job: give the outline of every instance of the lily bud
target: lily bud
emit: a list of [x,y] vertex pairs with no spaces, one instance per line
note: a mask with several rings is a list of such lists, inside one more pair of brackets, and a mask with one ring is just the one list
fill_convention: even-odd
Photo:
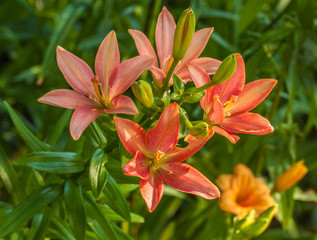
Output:
[[149,83],[145,82],[147,81],[139,80],[141,81],[135,82],[132,85],[132,90],[135,96],[142,104],[148,108],[151,108],[153,105],[154,101],[152,89]]
[[244,227],[242,227],[241,231],[243,235],[249,239],[249,238],[253,238],[258,236],[264,232],[267,228],[271,222],[272,218],[276,215],[278,210],[278,206],[277,205],[273,205],[263,212],[255,221],[255,222]]
[[183,12],[178,21],[176,26],[173,45],[173,56],[174,60],[178,61],[182,59],[185,55],[192,40],[194,34],[195,28],[195,16],[191,8],[189,8]]
[[205,94],[205,91],[201,90],[203,91],[197,91],[197,88],[193,87],[194,88],[190,88],[185,91],[182,97],[183,97],[184,102],[191,103],[195,103],[201,100]]
[[194,136],[198,139],[200,139],[206,137],[208,135],[208,131],[209,129],[208,124],[205,122],[201,122],[197,124],[196,125],[189,129],[189,133]]
[[219,85],[223,83],[229,79],[233,74],[235,71],[237,64],[237,60],[235,56],[235,54],[231,54],[223,60],[223,61],[217,70],[215,74],[212,79],[212,81],[214,84],[215,85]]
[[294,164],[287,170],[276,180],[274,185],[273,192],[283,192],[288,189],[294,185],[304,177],[308,171],[307,167],[305,165],[303,160],[302,160],[300,161],[299,161]]

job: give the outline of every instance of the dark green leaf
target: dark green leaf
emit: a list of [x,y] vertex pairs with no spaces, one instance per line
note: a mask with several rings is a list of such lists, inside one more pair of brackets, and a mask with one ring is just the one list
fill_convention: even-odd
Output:
[[43,151],[43,150],[47,151],[52,150],[51,146],[41,141],[29,130],[7,102],[4,102],[13,123],[17,131],[26,144],[27,144],[32,151]]
[[17,204],[22,201],[25,197],[25,193],[23,188],[21,184],[20,184],[15,171],[8,159],[4,151],[0,145],[0,177],[11,196],[15,204]]
[[76,239],[73,234],[68,224],[64,222],[59,218],[55,216],[52,216],[52,222],[56,227],[59,230],[57,231],[52,231],[50,228],[50,232],[54,232],[53,233],[56,237],[61,238],[67,240],[76,240]]
[[59,173],[63,174],[68,173],[74,173],[83,171],[84,169],[83,161],[79,155],[75,153],[67,152],[34,152],[25,155],[19,158],[14,160],[14,164],[28,166],[42,171],[49,172]]
[[126,199],[120,189],[114,178],[109,175],[108,181],[105,188],[104,189],[104,193],[106,197],[106,204],[122,217],[128,221],[132,220],[131,219],[130,212]]
[[107,182],[108,176],[108,172],[105,166],[108,160],[108,155],[102,150],[98,149],[91,158],[89,176],[92,189],[92,192],[95,198],[97,199],[104,188]]
[[98,204],[87,194],[84,194],[85,204],[86,210],[89,217],[95,220],[100,224],[102,233],[103,234],[108,237],[105,239],[114,240],[118,240],[118,239],[110,223],[105,217],[104,215],[99,208]]
[[60,189],[58,185],[50,185],[43,187],[29,195],[25,200],[21,203],[7,216],[6,220],[0,228],[0,237],[5,237],[10,233],[16,230],[22,226],[36,214],[42,210],[60,194]]
[[69,220],[70,226],[77,240],[85,239],[86,225],[86,216],[84,208],[84,205],[81,186],[79,186],[71,179],[70,179],[66,182],[64,192],[66,206],[68,213]]
[[51,214],[49,210],[46,210],[45,212],[39,213],[34,216],[30,230],[29,234],[28,232],[28,236],[27,240],[38,240],[43,238],[45,232],[47,227],[49,224],[51,216]]

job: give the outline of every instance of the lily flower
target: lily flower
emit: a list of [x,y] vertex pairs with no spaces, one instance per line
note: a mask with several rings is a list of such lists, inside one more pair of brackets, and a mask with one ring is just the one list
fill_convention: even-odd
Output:
[[[151,56],[154,60],[154,64],[150,69],[154,77],[154,82],[157,87],[162,87],[162,83],[168,72],[174,60],[173,57],[173,44],[176,25],[172,15],[164,6],[159,16],[156,27],[155,37],[157,53],[157,56],[150,42],[143,32],[136,30],[128,30],[135,42],[136,47],[140,55],[144,55]],[[184,57],[175,68],[174,73],[185,83],[192,80],[187,68],[187,64],[198,66],[204,70],[209,75],[214,74],[221,63],[221,61],[207,57],[198,58],[204,49],[214,28],[205,28],[194,33],[194,35],[189,47]],[[171,78],[170,85],[173,83]],[[157,57],[158,56],[159,63],[158,64]]]
[[81,135],[91,122],[95,120],[102,112],[109,114],[123,113],[124,114],[134,115],[138,113],[137,109],[131,98],[122,95],[140,75],[143,72],[151,67],[153,63],[153,59],[147,56],[138,56],[120,63],[120,55],[116,35],[113,30],[105,37],[98,50],[95,61],[95,66],[96,76],[89,66],[82,60],[59,46],[57,48],[57,63],[67,82],[75,90],[65,89],[60,89],[51,91],[39,98],[37,101],[55,106],[71,109],[75,109],[70,124],[70,131],[74,140],[78,140]]
[[251,170],[246,166],[242,164],[238,164],[234,169],[233,175],[229,174],[223,174],[218,177],[216,181],[217,184],[222,191],[222,194],[219,200],[219,205],[222,210],[228,212],[235,214],[240,219],[246,217],[251,210],[255,210],[257,217],[263,212],[270,207],[276,204],[275,200],[270,194],[270,189],[262,178],[255,178]]
[[[258,114],[249,112],[251,110],[260,104],[268,95],[276,84],[278,80],[272,79],[262,79],[251,82],[245,85],[245,68],[243,59],[241,55],[236,52],[237,65],[234,73],[225,83],[208,88],[204,97],[200,102],[201,106],[205,112],[204,116],[204,120],[209,123],[212,129],[219,134],[224,136],[229,139],[232,143],[236,143],[239,139],[239,137],[233,133],[240,133],[258,135],[263,135],[271,133],[274,129],[267,119]],[[211,81],[209,77],[199,66],[189,65],[188,69],[197,88]]]
[[185,139],[188,143],[188,147],[182,148],[176,147],[179,135],[179,107],[176,103],[172,103],[165,108],[160,118],[154,127],[147,132],[140,126],[136,123],[130,120],[117,117],[113,118],[121,141],[128,152],[135,157],[123,166],[124,175],[140,177],[140,188],[141,194],[145,201],[150,212],[154,210],[162,197],[164,186],[164,181],[170,186],[178,190],[200,196],[207,199],[213,199],[220,196],[218,188],[213,184],[203,175],[198,171],[189,165],[182,162],[197,152],[213,134],[212,132],[206,137],[201,139],[197,139],[189,134]]

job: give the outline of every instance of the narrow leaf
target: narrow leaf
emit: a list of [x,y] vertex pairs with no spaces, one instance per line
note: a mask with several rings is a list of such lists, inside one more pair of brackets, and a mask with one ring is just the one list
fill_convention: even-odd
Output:
[[25,125],[19,117],[7,102],[4,102],[5,105],[8,111],[12,121],[18,133],[24,141],[32,151],[46,151],[53,150],[51,146],[39,140]]
[[89,176],[92,189],[92,192],[95,198],[97,199],[104,188],[107,182],[108,176],[108,172],[105,166],[108,160],[108,155],[103,151],[99,149],[98,149],[91,158]]
[[69,173],[74,173],[83,171],[84,169],[83,161],[79,155],[75,153],[69,152],[34,152],[25,155],[13,161],[15,165],[22,165],[34,168],[41,171],[58,173],[62,174]]
[[126,199],[120,189],[114,178],[109,175],[108,181],[105,188],[104,189],[104,193],[106,197],[105,201],[108,206],[121,216],[128,221],[132,220],[131,219],[130,212]]
[[49,185],[39,189],[31,194],[20,204],[7,216],[6,220],[0,228],[0,237],[4,237],[14,231],[18,229],[22,226],[36,214],[42,210],[60,194],[60,190],[58,185]]
[[84,208],[84,203],[82,194],[82,190],[81,186],[77,185],[72,179],[70,179],[66,182],[64,192],[66,206],[68,213],[70,226],[77,240],[81,240],[85,239],[86,225],[86,216]]
[[72,240],[76,240],[76,239],[73,234],[68,224],[64,222],[59,218],[55,216],[52,216],[52,222],[56,227],[59,230],[57,231],[52,231],[50,228],[50,232],[53,232],[58,238],[59,239]]
[[110,223],[105,217],[104,215],[99,208],[98,204],[87,194],[84,194],[85,204],[87,215],[91,218],[95,220],[100,224],[101,228],[102,234],[106,234],[104,235],[108,237],[104,239],[114,240],[118,240],[118,239]]
[[34,216],[30,230],[29,234],[28,232],[28,236],[27,240],[38,240],[43,238],[47,227],[49,224],[51,217],[51,215],[49,211],[48,210],[37,214]]
[[2,147],[0,145],[0,177],[6,188],[12,197],[14,203],[17,204],[21,202],[22,202],[25,197],[25,193],[23,188],[21,184],[20,184],[15,171],[8,159]]

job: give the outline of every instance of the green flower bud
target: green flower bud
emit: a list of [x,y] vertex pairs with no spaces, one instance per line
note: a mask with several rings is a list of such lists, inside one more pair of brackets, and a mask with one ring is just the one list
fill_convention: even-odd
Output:
[[182,80],[176,75],[174,73],[173,78],[173,83],[174,93],[177,93],[178,95],[182,95],[184,91],[184,84]]
[[250,238],[256,237],[263,233],[267,228],[271,222],[272,218],[273,218],[277,211],[277,205],[274,205],[266,210],[257,218],[255,222],[244,227],[241,230],[242,233],[245,237]]
[[182,59],[186,53],[191,42],[194,34],[195,28],[195,16],[191,8],[189,8],[183,12],[178,21],[176,26],[173,45],[173,57],[175,61],[178,61]]
[[205,94],[205,91],[197,91],[197,88],[193,87],[194,88],[190,88],[185,91],[182,97],[183,97],[184,102],[191,103],[195,103],[201,100]]
[[135,82],[132,85],[132,90],[135,96],[142,104],[148,108],[151,108],[153,105],[154,101],[152,89],[149,83],[145,82],[147,81],[139,80],[141,81]]
[[205,122],[201,122],[197,124],[196,125],[189,129],[189,133],[199,139],[206,137],[208,134],[208,132],[209,128],[207,123]]
[[177,93],[175,93],[175,92],[171,94],[171,100],[176,101],[178,101],[179,100],[181,96]]
[[237,58],[236,60],[235,54],[231,54],[223,60],[223,61],[216,72],[212,79],[212,81],[214,85],[218,85],[223,83],[229,79],[233,74],[235,71],[237,63]]

